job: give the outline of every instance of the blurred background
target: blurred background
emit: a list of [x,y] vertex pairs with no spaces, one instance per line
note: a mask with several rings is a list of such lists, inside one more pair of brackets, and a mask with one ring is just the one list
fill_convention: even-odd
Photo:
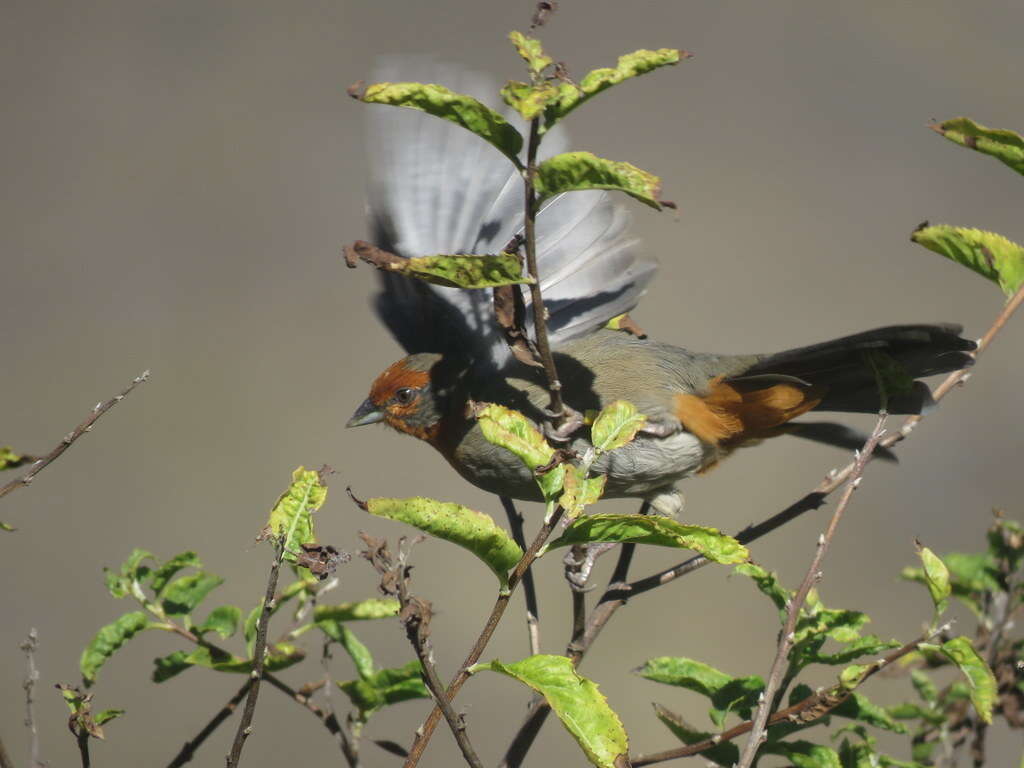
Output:
[[[523,75],[506,33],[527,27],[534,3],[146,0],[71,3],[5,0],[0,11],[0,80],[5,113],[0,144],[0,444],[44,454],[92,409],[148,367],[153,376],[35,481],[0,502],[0,518],[19,529],[0,537],[0,733],[17,764],[28,764],[19,643],[33,626],[39,631],[37,710],[44,759],[57,766],[78,763],[54,682],[77,682],[78,654],[99,627],[134,607],[108,597],[100,568],[119,564],[134,545],[166,557],[190,548],[227,581],[208,601],[252,607],[263,591],[271,553],[253,539],[295,466],[329,464],[338,470],[319,523],[320,539],[355,553],[360,529],[394,540],[408,530],[361,513],[344,495],[426,495],[473,505],[503,520],[497,501],[462,482],[429,447],[382,429],[342,429],[378,371],[402,354],[367,308],[375,277],[368,267],[349,272],[340,258],[342,244],[363,237],[364,107],[344,96],[347,85],[367,76],[378,53],[428,52],[502,79]],[[622,86],[587,105],[568,120],[575,146],[657,172],[679,214],[635,208],[634,225],[662,270],[634,317],[653,337],[699,350],[764,353],[889,323],[954,320],[978,338],[1003,304],[998,288],[908,241],[924,219],[974,226],[1024,239],[1024,183],[991,158],[955,147],[927,129],[928,121],[965,114],[987,125],[1024,130],[1019,36],[1024,6],[1008,0],[835,3],[623,2],[566,0],[541,35],[548,51],[578,75],[640,47],[683,46],[695,59]],[[1019,518],[1024,318],[1017,318],[986,355],[964,391],[954,393],[900,450],[900,466],[873,464],[828,558],[821,592],[827,604],[868,611],[878,635],[911,639],[931,613],[925,590],[896,579],[918,537],[937,551],[980,549],[993,506]],[[656,700],[710,727],[698,696],[638,679],[628,671],[654,655],[691,655],[735,674],[767,674],[778,628],[774,611],[746,580],[711,567],[630,603],[609,626],[583,665],[621,715],[637,752],[664,749],[676,743],[649,710]],[[237,689],[239,677],[190,671],[158,687],[149,681],[151,660],[183,646],[161,632],[133,639],[101,672],[95,704],[128,710],[92,748],[97,765],[164,765]],[[836,450],[784,438],[738,454],[710,475],[686,483],[686,519],[735,531],[782,508],[850,458]],[[443,676],[450,676],[490,611],[495,584],[470,555],[440,541],[417,547],[414,589],[435,604],[434,641]],[[316,720],[272,689],[264,689],[243,765],[340,762],[336,746]],[[510,680],[472,680],[458,700],[485,763],[496,763],[529,697]],[[754,556],[795,586],[808,563],[827,508],[756,543]],[[569,601],[556,557],[538,564],[543,650],[563,651],[569,628]],[[407,743],[429,707],[412,701],[375,716],[366,735]],[[396,621],[357,626],[383,666],[398,666],[413,657]],[[534,749],[532,765],[583,765],[577,746],[551,721]],[[519,596],[486,655],[514,659],[528,654]],[[341,568],[337,602],[376,595],[371,569],[359,558]],[[234,719],[206,744],[194,764],[221,765],[234,731]],[[455,742],[442,726],[423,765],[457,765]],[[1019,760],[1019,734],[992,734],[991,766]],[[633,562],[638,577],[680,560],[679,553],[648,550]],[[281,675],[296,686],[320,675],[314,659]],[[367,743],[366,765],[397,765],[397,759]],[[883,681],[867,693],[883,703],[904,688]],[[612,563],[603,562],[594,579],[603,586]],[[339,654],[334,677],[353,676]],[[525,505],[531,529],[541,508]]]

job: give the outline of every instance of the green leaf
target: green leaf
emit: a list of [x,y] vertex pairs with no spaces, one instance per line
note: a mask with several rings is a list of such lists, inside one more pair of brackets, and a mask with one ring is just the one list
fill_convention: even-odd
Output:
[[605,768],[614,768],[626,757],[628,750],[628,738],[619,718],[599,691],[596,684],[578,674],[570,659],[564,656],[534,655],[520,661],[506,665],[497,660],[471,667],[473,673],[486,669],[513,677],[542,695],[565,727],[577,742],[593,765]]
[[1009,130],[987,128],[966,117],[957,117],[932,126],[933,130],[953,142],[986,154],[993,156],[1017,172],[1024,175],[1024,136]]
[[470,254],[448,255],[436,255],[410,258],[398,272],[441,286],[468,289],[490,288],[506,285],[531,283],[532,279],[528,275],[524,276],[521,263],[515,254],[501,253],[496,255],[474,255]]
[[860,638],[859,629],[871,620],[866,614],[856,611],[840,609],[829,609],[820,604],[811,605],[810,599],[801,611],[794,634],[794,643],[798,644],[818,636],[828,637],[843,643],[850,643]]
[[517,111],[525,120],[529,121],[537,117],[553,102],[561,98],[560,86],[548,81],[544,81],[533,84],[520,81],[508,81],[500,93],[506,104]]
[[246,642],[248,654],[252,655],[256,637],[259,619],[262,613],[263,605],[263,599],[261,598],[260,603],[250,610],[243,625],[243,636]]
[[922,562],[925,581],[935,607],[935,615],[936,619],[947,609],[951,592],[950,575],[946,566],[940,558],[930,549],[918,543],[918,554]]
[[313,619],[316,625],[335,642],[342,642],[343,632],[343,622],[384,618],[397,616],[400,609],[399,600],[392,598],[372,598],[362,601],[345,603],[334,605],[317,605],[314,611]]
[[[556,453],[529,419],[517,411],[495,404],[487,404],[474,410],[485,440],[513,452],[533,473],[537,468],[549,465]],[[552,499],[562,488],[565,472],[565,465],[559,464],[536,479],[546,499]]]
[[302,545],[315,542],[312,516],[326,500],[327,488],[316,471],[306,470],[301,465],[293,472],[291,485],[279,498],[270,513],[267,526],[274,536],[285,534],[284,559],[290,562],[296,562],[296,552],[300,550]]
[[901,734],[907,733],[906,727],[896,721],[886,709],[875,704],[862,694],[854,691],[847,699],[831,710],[831,714],[857,721],[882,729]]
[[[694,744],[710,738],[712,734],[697,729],[690,725],[678,715],[659,704],[654,703],[655,715],[678,738],[686,745]],[[725,768],[731,768],[739,762],[739,750],[737,745],[731,742],[722,742],[699,753],[700,759],[709,761]]]
[[566,518],[571,520],[579,516],[586,506],[596,503],[602,496],[606,483],[607,475],[600,475],[590,478],[584,477],[580,468],[571,465],[566,467],[563,483],[563,491],[558,503],[565,509]]
[[98,727],[124,714],[125,709],[113,709],[103,710],[94,717],[94,721]]
[[201,563],[195,552],[187,551],[175,556],[157,568],[154,573],[151,587],[157,597],[161,596],[162,592],[173,577],[181,570],[188,567],[201,568]]
[[602,68],[591,71],[580,80],[579,84],[562,83],[559,87],[560,98],[545,111],[545,132],[570,112],[593,96],[627,79],[641,75],[661,67],[678,63],[682,59],[689,58],[690,54],[676,49],[663,48],[656,50],[639,50],[619,57],[617,66],[613,68]]
[[385,82],[368,86],[361,98],[364,102],[412,108],[452,122],[472,132],[496,148],[518,167],[523,167],[518,158],[523,145],[523,136],[499,114],[472,97],[454,92],[440,85],[409,82],[391,83]]
[[2,446],[0,449],[0,471],[5,470],[13,469],[35,461],[35,458],[16,453],[10,446]]
[[359,677],[364,680],[371,679],[375,673],[374,660],[370,651],[348,627],[340,624],[339,642],[349,655],[353,662]]
[[420,497],[406,499],[374,498],[367,500],[366,507],[371,514],[407,523],[435,537],[451,542],[468,550],[488,565],[501,582],[502,588],[507,587],[507,574],[523,556],[523,552],[507,533],[495,523],[493,519],[484,513],[453,503],[442,502]]
[[526,63],[531,75],[535,76],[539,75],[547,68],[553,64],[553,60],[544,53],[540,41],[517,31],[509,32],[509,38],[519,54]]
[[363,679],[338,682],[338,686],[348,697],[359,712],[359,719],[364,722],[376,711],[386,706],[413,699],[430,698],[430,694],[422,680],[422,669],[418,660],[414,660],[402,667],[381,670]]
[[80,660],[80,670],[85,686],[90,686],[95,682],[98,672],[105,663],[124,643],[139,632],[152,627],[144,612],[137,611],[124,614],[115,621],[101,628],[83,651]]
[[179,674],[194,665],[187,661],[188,653],[182,650],[177,650],[166,656],[154,659],[154,669],[150,677],[154,683],[161,683],[166,681]]
[[792,594],[789,590],[782,586],[776,573],[768,571],[762,567],[753,563],[742,563],[735,568],[735,572],[747,576],[753,580],[758,590],[770,598],[780,612],[782,619],[784,620],[788,602],[791,598]]
[[826,746],[806,741],[800,741],[786,742],[778,741],[768,743],[762,746],[761,751],[765,753],[781,755],[790,761],[797,768],[843,768],[836,751]]
[[938,702],[939,694],[937,687],[928,674],[921,670],[913,669],[910,674],[913,687],[922,700],[929,704],[933,704]]
[[163,596],[162,604],[164,612],[170,616],[190,614],[213,589],[223,583],[223,578],[205,571],[200,572],[179,578],[169,584]]
[[806,663],[814,663],[830,665],[847,664],[863,656],[876,656],[886,650],[898,647],[902,644],[894,640],[884,641],[874,635],[855,638],[843,648],[833,653],[821,653],[816,649],[807,648],[802,657]]
[[[209,646],[199,646],[176,661],[189,666],[201,666],[217,671],[229,673],[249,673],[253,668],[253,659],[246,659],[219,649],[214,649]],[[278,643],[268,646],[263,668],[268,671],[277,671],[289,667],[302,661],[306,655],[304,650],[290,643]]]
[[241,620],[241,609],[233,605],[225,605],[216,608],[209,614],[202,624],[196,627],[195,631],[200,634],[211,631],[215,632],[222,638],[227,639],[235,633]]
[[633,440],[636,435],[646,424],[647,417],[639,412],[633,404],[624,400],[617,400],[603,409],[596,418],[591,428],[591,442],[598,451],[603,452],[611,451],[624,446]]
[[1024,247],[998,234],[982,230],[941,224],[931,226],[926,224],[913,232],[911,240],[974,271],[998,285],[1008,297],[1014,295],[1024,282]]
[[716,726],[721,727],[729,713],[734,712],[744,718],[750,718],[752,710],[764,690],[764,682],[759,676],[733,677],[702,662],[682,657],[660,657],[647,661],[636,673],[649,680],[691,690],[708,697],[712,705],[709,715]]
[[945,642],[941,647],[942,653],[958,666],[969,684],[970,699],[981,720],[986,723],[991,723],[993,709],[998,698],[997,685],[993,673],[974,648],[969,638],[960,636]]
[[599,189],[620,190],[658,211],[662,207],[659,199],[661,183],[658,177],[626,162],[614,161],[601,158],[589,152],[577,151],[555,155],[537,166],[535,185],[538,196],[538,202],[566,192],[581,190]]
[[695,550],[712,561],[728,564],[742,562],[749,557],[748,551],[733,538],[713,528],[683,524],[667,518],[629,514],[602,513],[585,516],[573,521],[558,538],[547,545],[544,551],[571,545],[598,542],[626,542]]

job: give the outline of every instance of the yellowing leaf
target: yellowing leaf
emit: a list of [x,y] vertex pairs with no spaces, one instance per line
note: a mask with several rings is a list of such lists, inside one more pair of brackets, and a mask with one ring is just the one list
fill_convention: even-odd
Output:
[[[490,442],[508,450],[520,458],[528,469],[532,471],[550,464],[555,456],[554,450],[546,441],[540,432],[527,417],[517,411],[495,404],[487,404],[476,408],[475,413],[485,438]],[[560,464],[536,479],[546,499],[551,499],[561,490],[565,473],[565,466]]]
[[633,404],[624,400],[618,400],[605,407],[594,420],[591,431],[591,440],[594,447],[603,452],[611,451],[624,446],[629,443],[646,423],[646,415],[639,413]]
[[509,32],[509,38],[519,54],[527,64],[528,68],[533,75],[539,75],[543,70],[552,65],[553,60],[543,52],[542,46],[539,40],[527,36],[517,31]]
[[532,282],[531,277],[522,275],[522,268],[517,256],[508,252],[495,255],[438,255],[410,258],[402,271],[409,276],[442,286],[469,289],[485,288],[514,284],[522,284]]
[[986,723],[992,723],[992,714],[997,698],[997,684],[992,671],[973,646],[969,638],[961,636],[945,642],[940,648],[941,652],[957,665],[966,678],[969,686],[971,701],[981,720]]
[[961,145],[995,157],[1019,173],[1024,174],[1024,137],[1017,133],[1009,130],[991,129],[981,125],[966,117],[957,117],[932,126],[935,131],[949,140]]
[[996,233],[981,230],[945,225],[923,225],[912,234],[911,240],[974,271],[999,285],[1007,297],[1014,295],[1024,282],[1024,247]]
[[622,191],[656,210],[660,210],[660,178],[626,162],[613,161],[601,158],[589,152],[577,151],[556,155],[538,165],[535,183],[539,201],[566,192],[580,190],[605,189]]
[[297,559],[295,553],[304,545],[315,541],[312,514],[319,509],[326,499],[327,489],[317,472],[300,467],[293,472],[291,485],[279,499],[270,513],[267,526],[273,536],[282,535],[286,537],[284,547],[286,560],[293,562]]

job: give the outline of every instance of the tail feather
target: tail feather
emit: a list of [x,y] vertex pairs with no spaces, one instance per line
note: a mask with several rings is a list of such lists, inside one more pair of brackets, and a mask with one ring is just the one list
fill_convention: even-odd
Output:
[[799,379],[823,394],[815,410],[875,413],[882,407],[882,389],[887,390],[886,406],[890,413],[901,414],[921,413],[933,403],[929,388],[916,379],[968,367],[974,363],[971,353],[976,347],[975,342],[960,337],[961,326],[946,324],[885,327],[810,346],[789,350],[765,357],[733,381],[744,382],[783,377]]

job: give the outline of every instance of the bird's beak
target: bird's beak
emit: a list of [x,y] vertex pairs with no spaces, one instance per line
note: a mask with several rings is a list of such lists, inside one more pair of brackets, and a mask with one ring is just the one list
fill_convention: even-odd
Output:
[[381,422],[384,418],[384,413],[373,403],[371,399],[367,398],[357,409],[346,424],[346,428],[361,426]]

